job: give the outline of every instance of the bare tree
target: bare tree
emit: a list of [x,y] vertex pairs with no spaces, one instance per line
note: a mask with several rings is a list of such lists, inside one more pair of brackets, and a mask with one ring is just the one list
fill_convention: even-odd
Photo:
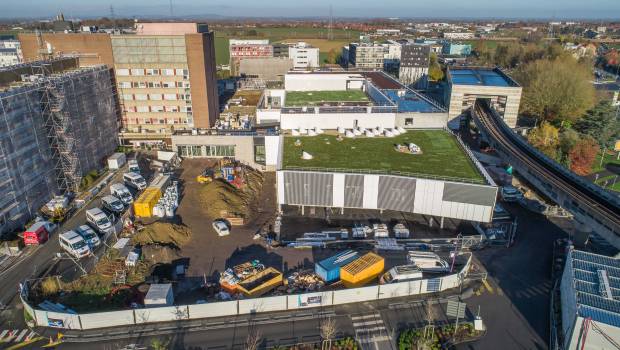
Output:
[[434,327],[435,311],[433,308],[432,304],[428,301],[427,300],[426,307],[426,319],[427,325],[425,326],[424,333],[424,338],[426,339],[430,338],[431,340],[433,337]]
[[333,318],[329,317],[320,323],[320,334],[323,340],[322,343],[322,350],[326,350],[331,349],[333,339],[335,335],[337,330],[337,326],[336,322]]
[[245,344],[245,350],[257,350],[261,340],[262,336],[260,332],[254,325],[250,325],[248,328],[248,333]]

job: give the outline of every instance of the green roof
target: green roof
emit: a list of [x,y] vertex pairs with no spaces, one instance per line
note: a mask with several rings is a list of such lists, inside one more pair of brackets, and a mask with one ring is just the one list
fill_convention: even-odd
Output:
[[348,90],[346,91],[287,91],[286,94],[285,105],[288,107],[310,106],[319,105],[324,103],[345,102],[370,102],[370,100],[364,92],[360,90]]
[[[363,172],[391,174],[427,178],[439,178],[447,180],[484,183],[484,179],[471,160],[459,146],[454,136],[444,130],[415,130],[390,138],[379,136],[372,138],[362,137],[348,138],[338,141],[335,135],[301,136],[297,137],[289,136],[284,137],[283,169],[294,170],[307,170],[349,172]],[[421,148],[422,154],[414,154],[397,152],[394,145],[414,143]],[[314,159],[306,160],[301,158],[302,151],[309,153]],[[301,141],[301,146],[295,145],[297,139]]]

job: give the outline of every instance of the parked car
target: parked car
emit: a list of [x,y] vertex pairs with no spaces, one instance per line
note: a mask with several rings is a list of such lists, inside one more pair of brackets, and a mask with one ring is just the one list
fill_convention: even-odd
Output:
[[522,199],[523,195],[520,190],[513,186],[503,186],[500,191],[500,195],[502,200],[506,202],[516,202]]
[[123,184],[119,183],[115,183],[110,186],[110,193],[117,198],[118,198],[126,205],[130,205],[133,201],[133,197],[131,193],[127,187]]
[[63,233],[59,235],[59,241],[60,247],[72,256],[78,259],[90,255],[91,251],[86,241],[76,232],[71,230]]
[[218,234],[220,236],[226,236],[230,234],[230,231],[227,224],[224,221],[220,220],[215,220],[212,225],[214,229]]
[[87,222],[101,234],[105,234],[111,231],[112,227],[112,224],[109,219],[106,215],[101,209],[97,208],[93,208],[86,211],[86,216]]
[[75,230],[86,242],[92,250],[97,247],[101,245],[101,241],[95,232],[90,226],[86,225],[82,225],[75,229]]
[[128,170],[135,173],[140,174],[140,168],[137,160],[136,159],[132,159],[128,161]]
[[121,214],[124,210],[125,208],[123,203],[117,197],[110,195],[108,195],[101,198],[101,203],[104,209],[106,209],[111,212],[115,214]]
[[138,190],[142,190],[146,188],[147,186],[146,180],[138,173],[134,172],[124,173],[123,178],[125,185],[132,187]]
[[28,228],[23,234],[23,240],[25,245],[36,245],[44,243],[48,240],[50,235],[57,226],[47,221],[37,221]]

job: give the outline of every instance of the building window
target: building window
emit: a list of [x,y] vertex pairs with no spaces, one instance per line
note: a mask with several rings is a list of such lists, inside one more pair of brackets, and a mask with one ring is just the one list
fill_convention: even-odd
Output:
[[233,145],[207,145],[205,146],[206,154],[204,154],[208,157],[234,157],[235,153],[234,148],[236,147]]
[[149,94],[149,99],[152,100],[162,100],[162,95],[160,94]]
[[127,76],[131,75],[129,73],[129,69],[116,69],[116,75],[119,76]]
[[119,82],[119,87],[122,88],[131,88],[131,82]]
[[135,100],[141,100],[143,101],[148,99],[148,96],[145,94],[135,94],[134,97],[135,95]]
[[413,118],[405,118],[405,126],[412,126],[413,124]]
[[143,76],[144,74],[144,69],[131,69],[131,75],[136,76]]
[[123,94],[123,99],[126,100],[133,100],[133,95],[131,94]]
[[167,100],[177,100],[177,95],[175,94],[164,94],[164,99]]
[[149,112],[149,107],[147,106],[137,106],[137,112],[145,113]]
[[175,75],[174,74],[174,69],[162,69],[162,75],[171,76]]
[[262,165],[265,165],[266,160],[265,157],[265,145],[255,145],[254,153],[255,157],[255,162]]

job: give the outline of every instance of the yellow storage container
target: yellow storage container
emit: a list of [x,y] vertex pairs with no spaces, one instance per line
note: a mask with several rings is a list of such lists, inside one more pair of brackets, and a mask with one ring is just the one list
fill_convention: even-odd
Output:
[[145,189],[139,197],[135,201],[133,205],[134,207],[134,214],[138,217],[151,217],[153,208],[157,203],[161,197],[161,191],[156,188],[149,188],[151,187]]
[[384,258],[374,253],[370,252],[350,263],[341,267],[340,278],[343,284],[348,288],[360,287],[377,278],[384,270]]
[[281,272],[271,267],[270,267],[238,283],[237,290],[248,297],[258,297],[270,291],[279,286],[283,283],[283,276]]

